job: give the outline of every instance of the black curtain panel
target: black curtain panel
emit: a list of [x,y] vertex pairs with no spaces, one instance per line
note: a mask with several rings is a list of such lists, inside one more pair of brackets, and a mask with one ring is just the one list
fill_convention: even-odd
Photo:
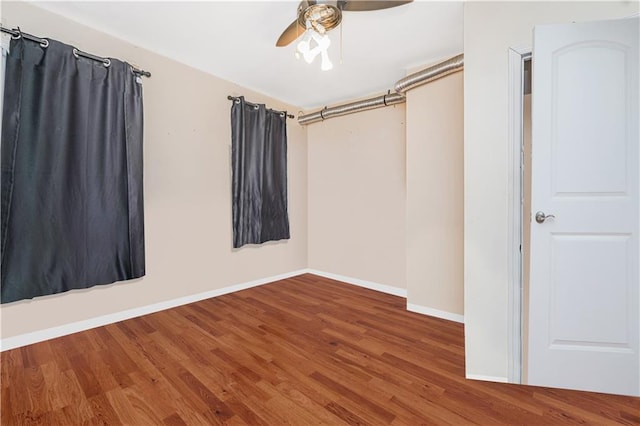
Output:
[[232,136],[232,205],[233,227],[233,247],[238,248],[247,244],[260,244],[268,241],[290,239],[289,223],[287,208],[287,150],[286,117],[284,113],[268,109],[263,105],[256,105],[246,102],[243,97],[239,97],[233,103],[231,110]]
[[113,59],[107,68],[102,63],[74,55],[73,47],[51,40],[48,47],[21,38],[12,41],[6,63],[1,154],[1,299],[3,303],[140,277],[145,274],[143,217],[142,87],[129,64]]

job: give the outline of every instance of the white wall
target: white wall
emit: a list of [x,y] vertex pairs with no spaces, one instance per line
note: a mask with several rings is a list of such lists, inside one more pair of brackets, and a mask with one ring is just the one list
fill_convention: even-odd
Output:
[[230,104],[226,96],[242,94],[254,102],[266,103],[269,107],[294,111],[298,109],[181,64],[22,2],[2,2],[2,24],[8,27],[20,26],[24,31],[60,40],[91,53],[120,58],[150,71],[153,77],[144,80],[145,133],[144,148],[146,266],[147,276],[141,279],[6,304],[1,306],[2,338],[6,338],[111,314],[306,268],[307,264],[307,158],[306,131],[293,120],[288,120],[288,167],[291,240],[233,250],[231,237]]
[[407,152],[406,156],[407,172],[407,301],[409,309],[458,321],[463,321],[463,114],[463,72],[458,72],[407,92],[407,130],[406,134]]
[[465,219],[464,243],[466,372],[468,377],[483,378],[506,381],[508,374],[507,344],[508,248],[507,228],[508,224],[509,159],[508,134],[508,51],[510,47],[520,48],[532,45],[532,29],[535,24],[565,23],[625,17],[638,12],[638,2],[466,2],[464,13],[465,93],[464,97]]

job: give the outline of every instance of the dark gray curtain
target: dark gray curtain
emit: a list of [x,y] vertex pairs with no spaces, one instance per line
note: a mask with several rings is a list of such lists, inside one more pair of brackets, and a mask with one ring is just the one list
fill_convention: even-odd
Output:
[[74,55],[72,47],[52,40],[47,48],[21,38],[12,41],[7,59],[4,96],[1,156],[2,181],[1,186],[1,299],[2,303],[139,277],[145,275],[143,217],[142,120],[142,88],[128,64],[112,59],[110,66]]
[[247,244],[258,244],[268,241],[286,239],[290,237],[287,207],[287,153],[286,114],[268,109],[263,105],[255,105],[247,102],[241,97],[233,103],[231,110],[232,134],[232,162],[233,176],[232,181],[233,247],[237,248]]

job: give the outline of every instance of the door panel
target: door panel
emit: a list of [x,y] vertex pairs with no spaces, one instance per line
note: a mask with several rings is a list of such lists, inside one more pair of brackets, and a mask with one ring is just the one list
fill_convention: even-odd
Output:
[[[627,117],[627,101],[624,91],[628,81],[625,76],[628,53],[624,47],[616,43],[596,42],[575,43],[553,53],[552,60],[552,83],[553,96],[551,100],[553,118],[551,138],[555,194],[625,193],[627,184],[626,149],[630,135],[625,134],[625,121]],[[589,72],[579,78],[574,74],[585,67],[590,67]],[[588,104],[589,108],[575,108],[576,103]],[[596,64],[590,64],[590,58],[597,58]],[[575,161],[577,152],[581,161]]]
[[639,254],[638,234],[640,230],[638,169],[640,160],[638,125],[638,18],[578,24],[536,26],[534,32],[533,69],[532,211],[554,216],[538,224],[534,219],[531,228],[530,305],[528,359],[528,384],[634,395],[640,395],[640,377]]
[[[626,266],[630,263],[629,236],[602,234],[598,235],[554,234],[551,238],[552,281],[550,285],[551,316],[550,323],[550,342],[552,347],[556,345],[575,346],[599,348],[629,346],[630,331],[627,317],[628,313],[627,302],[630,298],[631,282]],[[622,283],[616,286],[607,285],[611,282]],[[586,264],[584,258],[593,259]],[[603,322],[603,316],[607,316],[607,320]]]

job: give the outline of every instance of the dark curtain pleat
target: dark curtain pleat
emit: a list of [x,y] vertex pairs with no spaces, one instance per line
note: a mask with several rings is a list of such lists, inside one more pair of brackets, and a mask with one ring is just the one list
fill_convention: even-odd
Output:
[[287,150],[286,117],[279,113],[272,111],[267,111],[267,133],[265,139],[263,193],[261,241],[268,241],[290,238],[287,208]]
[[260,244],[265,242],[290,238],[287,204],[287,153],[286,120],[280,113],[266,109],[264,105],[253,105],[246,102],[241,96],[238,101],[233,103],[231,110],[232,134],[232,205],[233,227],[233,247],[238,248],[248,244]]
[[2,303],[144,276],[143,184],[142,179],[142,90],[128,64],[112,59],[108,69],[99,62],[73,56],[73,47],[51,40],[47,49],[34,42],[12,39],[6,67],[2,136],[2,251],[1,255]]

